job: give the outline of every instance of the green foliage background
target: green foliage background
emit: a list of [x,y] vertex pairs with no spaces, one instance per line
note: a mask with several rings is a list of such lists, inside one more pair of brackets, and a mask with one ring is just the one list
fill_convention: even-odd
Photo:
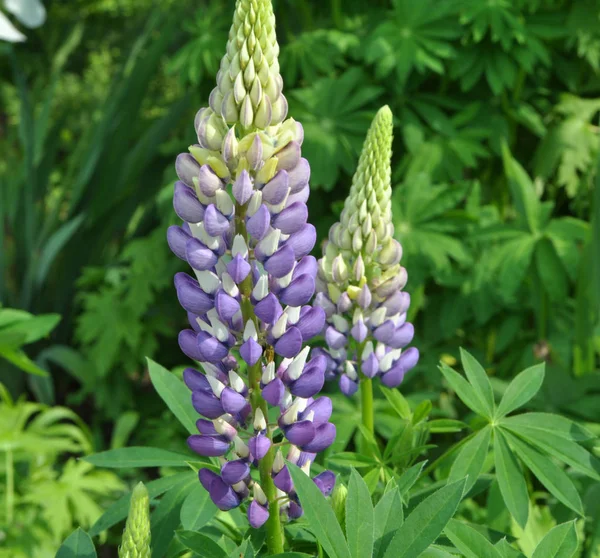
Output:
[[[600,180],[598,176],[600,91],[600,3],[596,0],[370,0],[276,0],[282,72],[291,115],[305,126],[304,154],[312,166],[310,217],[322,240],[340,212],[370,119],[382,104],[389,104],[395,116],[393,208],[397,237],[402,243],[421,362],[401,387],[413,408],[428,399],[434,404],[432,417],[463,419],[465,411],[438,371],[439,360],[454,366],[462,345],[483,363],[500,393],[517,371],[545,360],[547,377],[534,409],[559,412],[597,426],[600,422],[598,361],[600,350]],[[92,427],[89,436],[96,450],[133,443],[181,450],[186,436],[161,405],[150,386],[144,358],[149,355],[169,367],[185,364],[175,339],[186,318],[177,303],[171,280],[181,264],[166,247],[165,228],[175,220],[170,204],[176,154],[194,142],[193,116],[208,98],[224,47],[234,2],[230,0],[75,0],[47,2],[48,22],[19,46],[0,45],[0,299],[8,307],[63,316],[52,336],[28,346],[25,353],[50,375],[46,377],[19,374],[8,361],[0,361],[0,379],[15,398],[24,393],[46,405],[68,405]],[[382,397],[380,435],[392,435]],[[338,450],[352,441],[352,430],[341,434]],[[48,549],[62,527],[50,525]],[[553,522],[549,511],[539,507],[540,522]],[[72,463],[51,458],[49,468]],[[473,504],[474,519],[484,513]]]

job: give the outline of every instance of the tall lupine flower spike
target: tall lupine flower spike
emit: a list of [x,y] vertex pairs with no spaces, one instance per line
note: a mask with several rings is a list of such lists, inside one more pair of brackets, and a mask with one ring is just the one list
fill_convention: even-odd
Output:
[[134,489],[131,497],[129,513],[127,518],[126,525],[118,552],[119,558],[150,558],[151,554],[150,542],[151,538],[150,522],[149,499],[148,491],[142,482],[139,482]]
[[394,236],[391,206],[391,174],[392,114],[388,106],[384,106],[377,113],[367,135],[348,197],[345,202],[340,221],[332,226],[319,265],[316,303],[327,312],[325,335],[329,350],[321,352],[328,358],[328,374],[338,375],[341,392],[352,396],[357,390],[360,379],[367,380],[379,375],[383,384],[389,387],[396,387],[401,383],[406,372],[415,366],[420,355],[417,348],[404,349],[414,337],[414,326],[406,321],[410,300],[410,295],[402,290],[407,281],[407,272],[400,264],[403,249]]
[[[194,120],[199,143],[177,157],[176,168],[180,180],[175,184],[174,209],[185,223],[168,229],[168,243],[175,254],[190,264],[196,278],[181,272],[174,277],[179,302],[188,313],[190,328],[180,332],[179,341],[184,354],[199,362],[204,373],[189,367],[184,373],[184,380],[192,392],[192,404],[203,417],[197,423],[199,434],[189,437],[189,446],[200,455],[221,458],[220,475],[203,468],[199,474],[201,482],[221,510],[233,509],[249,497],[248,516],[253,527],[267,522],[269,548],[282,553],[279,507],[292,519],[301,513],[290,484],[277,485],[276,479],[287,473],[284,463],[276,460],[275,441],[287,446],[294,457],[308,464],[335,439],[335,426],[329,422],[331,403],[327,397],[315,398],[324,383],[327,360],[323,355],[311,356],[305,343],[325,327],[325,310],[308,305],[314,293],[318,262],[309,254],[316,241],[316,229],[307,222],[310,167],[301,154],[303,127],[289,117],[278,64],[274,17],[270,0],[238,0],[225,54],[207,108],[201,109]],[[254,465],[260,469],[260,483],[253,481],[249,473]],[[270,423],[270,407],[278,408],[276,421]]]

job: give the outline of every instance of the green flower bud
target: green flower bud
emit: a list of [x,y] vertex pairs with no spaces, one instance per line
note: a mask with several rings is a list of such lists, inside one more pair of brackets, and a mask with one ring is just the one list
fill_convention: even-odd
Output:
[[348,491],[347,487],[341,483],[337,483],[331,497],[331,505],[338,521],[341,526],[345,526],[345,522],[346,512],[345,510]]
[[150,558],[151,554],[150,544],[151,540],[149,504],[149,497],[147,489],[141,481],[134,489],[132,494],[129,511],[123,536],[121,545],[118,551],[119,558]]

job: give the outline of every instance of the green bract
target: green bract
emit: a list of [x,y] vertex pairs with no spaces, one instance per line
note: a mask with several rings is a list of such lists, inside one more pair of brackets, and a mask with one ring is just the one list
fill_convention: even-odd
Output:
[[151,554],[150,545],[151,537],[150,528],[149,495],[147,489],[141,481],[134,489],[132,494],[129,513],[124,531],[121,545],[119,548],[119,558],[150,558]]

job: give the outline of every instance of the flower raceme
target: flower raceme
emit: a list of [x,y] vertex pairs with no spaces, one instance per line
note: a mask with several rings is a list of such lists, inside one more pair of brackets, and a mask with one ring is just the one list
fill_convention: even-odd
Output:
[[[189,447],[200,455],[220,458],[220,475],[203,468],[198,477],[219,509],[233,509],[252,493],[247,515],[254,528],[263,524],[280,504],[290,519],[302,514],[281,452],[273,443],[288,445],[287,459],[308,471],[316,453],[326,449],[335,439],[335,426],[329,422],[332,401],[325,397],[315,398],[323,386],[327,363],[325,355],[311,355],[306,343],[324,328],[325,310],[309,305],[315,290],[317,262],[310,254],[316,240],[315,227],[307,222],[310,166],[302,156],[303,126],[289,118],[280,75],[274,17],[270,0],[238,0],[227,46],[208,107],[198,111],[194,124],[199,142],[177,158],[174,209],[184,224],[168,228],[167,238],[173,252],[191,265],[194,276],[179,272],[174,278],[178,299],[188,314],[190,328],[180,332],[179,341],[183,353],[201,364],[204,374],[190,367],[184,371],[184,380],[191,390],[193,406],[202,417],[197,423],[199,434],[189,437]],[[331,492],[335,478],[328,471],[314,479],[324,492]],[[260,483],[252,480],[251,469],[255,465],[260,469]]]
[[406,269],[400,265],[402,247],[394,237],[391,207],[391,174],[392,112],[385,106],[378,111],[368,132],[349,195],[345,202],[340,221],[332,226],[319,263],[316,304],[322,307],[328,316],[325,334],[328,350],[318,350],[328,361],[328,375],[339,375],[340,390],[348,396],[357,392],[359,379],[357,368],[369,379],[379,375],[383,384],[389,387],[397,387],[402,381],[405,373],[417,364],[419,351],[413,347],[403,350],[414,338],[414,326],[406,320],[411,296],[402,290],[407,280]]

